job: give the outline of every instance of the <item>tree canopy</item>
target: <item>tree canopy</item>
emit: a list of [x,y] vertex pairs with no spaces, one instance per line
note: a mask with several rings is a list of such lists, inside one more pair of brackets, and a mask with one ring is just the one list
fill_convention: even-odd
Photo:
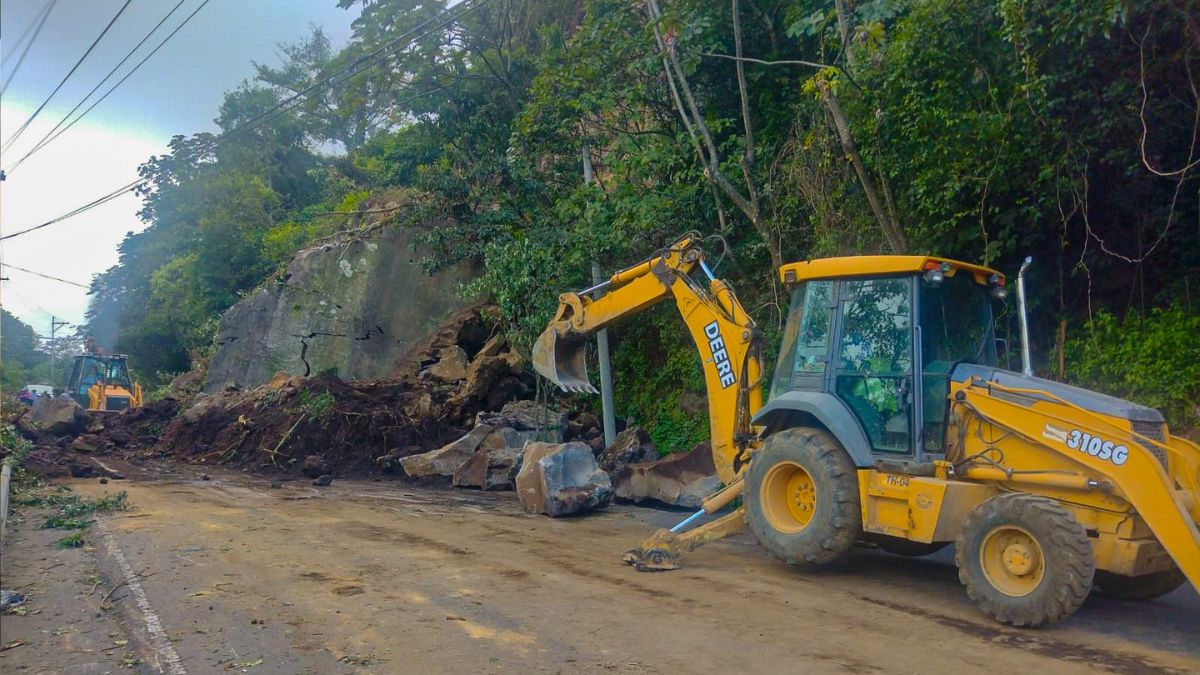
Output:
[[[787,308],[771,268],[784,261],[840,254],[917,251],[988,264],[1012,274],[1023,256],[1034,255],[1034,336],[1040,371],[1120,395],[1145,397],[1146,384],[1113,377],[1095,364],[1131,348],[1122,334],[1180,335],[1173,327],[1200,314],[1194,294],[1200,287],[1200,147],[1200,26],[1197,0],[729,0],[498,0],[466,2],[449,9],[460,18],[441,23],[446,1],[340,0],[342,7],[362,4],[349,45],[335,51],[319,28],[280,50],[283,64],[247,66],[253,77],[227,96],[216,117],[223,134],[173,138],[168,152],[143,164],[146,229],[121,243],[119,264],[94,280],[89,321],[98,338],[125,352],[142,374],[179,372],[210,348],[218,314],[276,273],[294,250],[345,227],[344,213],[383,190],[403,189],[412,199],[390,222],[419,231],[431,269],[469,258],[482,263],[483,274],[467,291],[496,299],[506,331],[526,345],[548,320],[558,291],[586,286],[593,258],[610,270],[634,262],[687,230],[709,234],[722,268],[771,337]],[[702,386],[689,347],[667,313],[617,334],[618,404],[671,448],[703,436],[707,422],[691,402]],[[1180,372],[1188,353],[1172,339],[1161,339],[1144,372]],[[1178,425],[1200,422],[1194,378],[1167,406]],[[595,170],[592,184],[582,179],[584,153]],[[272,115],[281,102],[310,91]]]

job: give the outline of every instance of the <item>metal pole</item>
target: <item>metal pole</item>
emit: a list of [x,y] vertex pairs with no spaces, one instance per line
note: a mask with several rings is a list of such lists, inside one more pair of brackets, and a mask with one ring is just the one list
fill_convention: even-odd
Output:
[[1032,262],[1032,257],[1026,257],[1018,272],[1017,285],[1019,311],[1018,315],[1022,353],[1022,373],[1027,376],[1034,376],[1031,360],[1025,288],[1024,280],[1026,271]]
[[[616,436],[615,419],[615,412],[613,407],[612,378],[608,338],[606,328],[597,332],[597,343],[600,377],[600,387],[602,407],[602,417],[605,446],[611,446],[615,441]],[[593,183],[594,177],[589,148],[584,144],[581,153],[582,157],[585,186]],[[598,259],[592,259],[591,271],[594,287],[601,286],[603,281],[600,265]],[[596,291],[594,298],[599,296],[600,292]]]

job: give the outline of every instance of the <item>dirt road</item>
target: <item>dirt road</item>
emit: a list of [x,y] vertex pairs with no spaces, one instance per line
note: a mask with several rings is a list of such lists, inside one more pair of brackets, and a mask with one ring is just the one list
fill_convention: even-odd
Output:
[[398,672],[894,672],[1179,672],[1200,672],[1200,602],[1189,587],[1155,603],[1134,605],[1094,595],[1073,619],[1041,632],[1006,629],[981,617],[965,597],[952,566],[941,559],[904,559],[864,549],[836,570],[800,572],[771,560],[744,536],[693,553],[682,571],[642,574],[620,563],[619,554],[657,526],[678,520],[680,514],[622,506],[582,518],[557,520],[523,514],[511,493],[483,493],[375,482],[338,481],[326,489],[295,481],[273,490],[265,480],[223,473],[206,482],[185,468],[186,473],[105,486],[81,480],[72,487],[93,497],[118,487],[129,491],[134,510],[106,516],[89,532],[99,567],[110,580],[136,579],[113,594],[149,671],[202,673],[241,670],[257,673]]

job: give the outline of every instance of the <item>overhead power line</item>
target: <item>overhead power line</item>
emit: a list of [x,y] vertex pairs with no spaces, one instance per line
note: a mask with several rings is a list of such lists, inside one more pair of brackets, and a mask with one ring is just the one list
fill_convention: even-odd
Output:
[[[389,41],[379,48],[309,86],[225,133],[218,136],[198,150],[207,151],[217,147],[287,111],[286,106],[304,98],[317,89],[329,84],[336,78],[348,73],[347,78],[357,74],[359,68],[373,64],[398,45],[402,48],[410,45],[438,30],[459,20],[472,11],[486,4],[492,0],[468,0],[429,19],[400,36]],[[0,237],[0,241],[6,240],[56,224],[113,200],[150,182],[152,178],[146,177],[128,184],[71,211],[41,224]],[[444,19],[435,26],[431,25],[439,19]],[[414,33],[425,30],[414,37]]]
[[[56,132],[112,77],[187,0],[179,0],[169,11],[81,100],[65,115],[23,156],[8,170],[9,175],[23,162],[51,141]],[[120,84],[137,70],[160,47],[196,14],[210,0],[206,0],[145,58],[139,63],[103,96],[67,126],[68,128],[81,119]]]
[[50,94],[42,102],[0,149],[6,151],[28,127],[77,70],[108,32],[132,1],[133,0],[125,0],[125,2],[97,37]]
[[[18,49],[32,28],[33,32],[32,36],[25,45],[15,65],[0,87],[0,97],[4,93],[19,70],[28,53],[35,42],[55,5],[58,0],[50,0],[40,13],[26,28],[13,48],[13,53]],[[3,58],[6,62],[12,55],[12,51]]]
[[2,266],[5,267],[22,272],[47,279],[90,290],[89,286],[69,280],[63,279],[42,273],[16,266],[9,263],[3,263]]

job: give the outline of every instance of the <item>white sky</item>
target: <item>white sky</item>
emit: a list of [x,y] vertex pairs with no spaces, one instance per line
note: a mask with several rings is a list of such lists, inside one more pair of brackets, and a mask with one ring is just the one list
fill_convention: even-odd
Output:
[[[3,184],[0,200],[0,232],[6,234],[41,224],[137,179],[137,166],[152,155],[164,152],[170,136],[211,130],[223,94],[253,74],[251,61],[277,63],[276,44],[306,38],[310,24],[322,25],[336,48],[348,41],[351,23],[358,10],[338,10],[335,0],[211,0],[205,8],[132,77],[82,121],[20,166]],[[136,216],[140,199],[129,193],[72,219],[1,243],[3,262],[87,285],[93,275],[117,263],[117,246],[127,233],[145,228]],[[125,0],[60,0],[0,103],[0,138],[7,140],[67,72]],[[0,162],[7,170],[73,107],[173,5],[176,0],[134,0],[109,33]],[[86,290],[5,267],[0,299],[4,307],[45,335],[52,315],[76,324],[82,322],[87,303]],[[0,7],[0,55],[15,55],[0,65],[6,79],[16,62],[15,41],[49,0],[4,0]],[[99,93],[103,92],[203,1],[188,0]]]

